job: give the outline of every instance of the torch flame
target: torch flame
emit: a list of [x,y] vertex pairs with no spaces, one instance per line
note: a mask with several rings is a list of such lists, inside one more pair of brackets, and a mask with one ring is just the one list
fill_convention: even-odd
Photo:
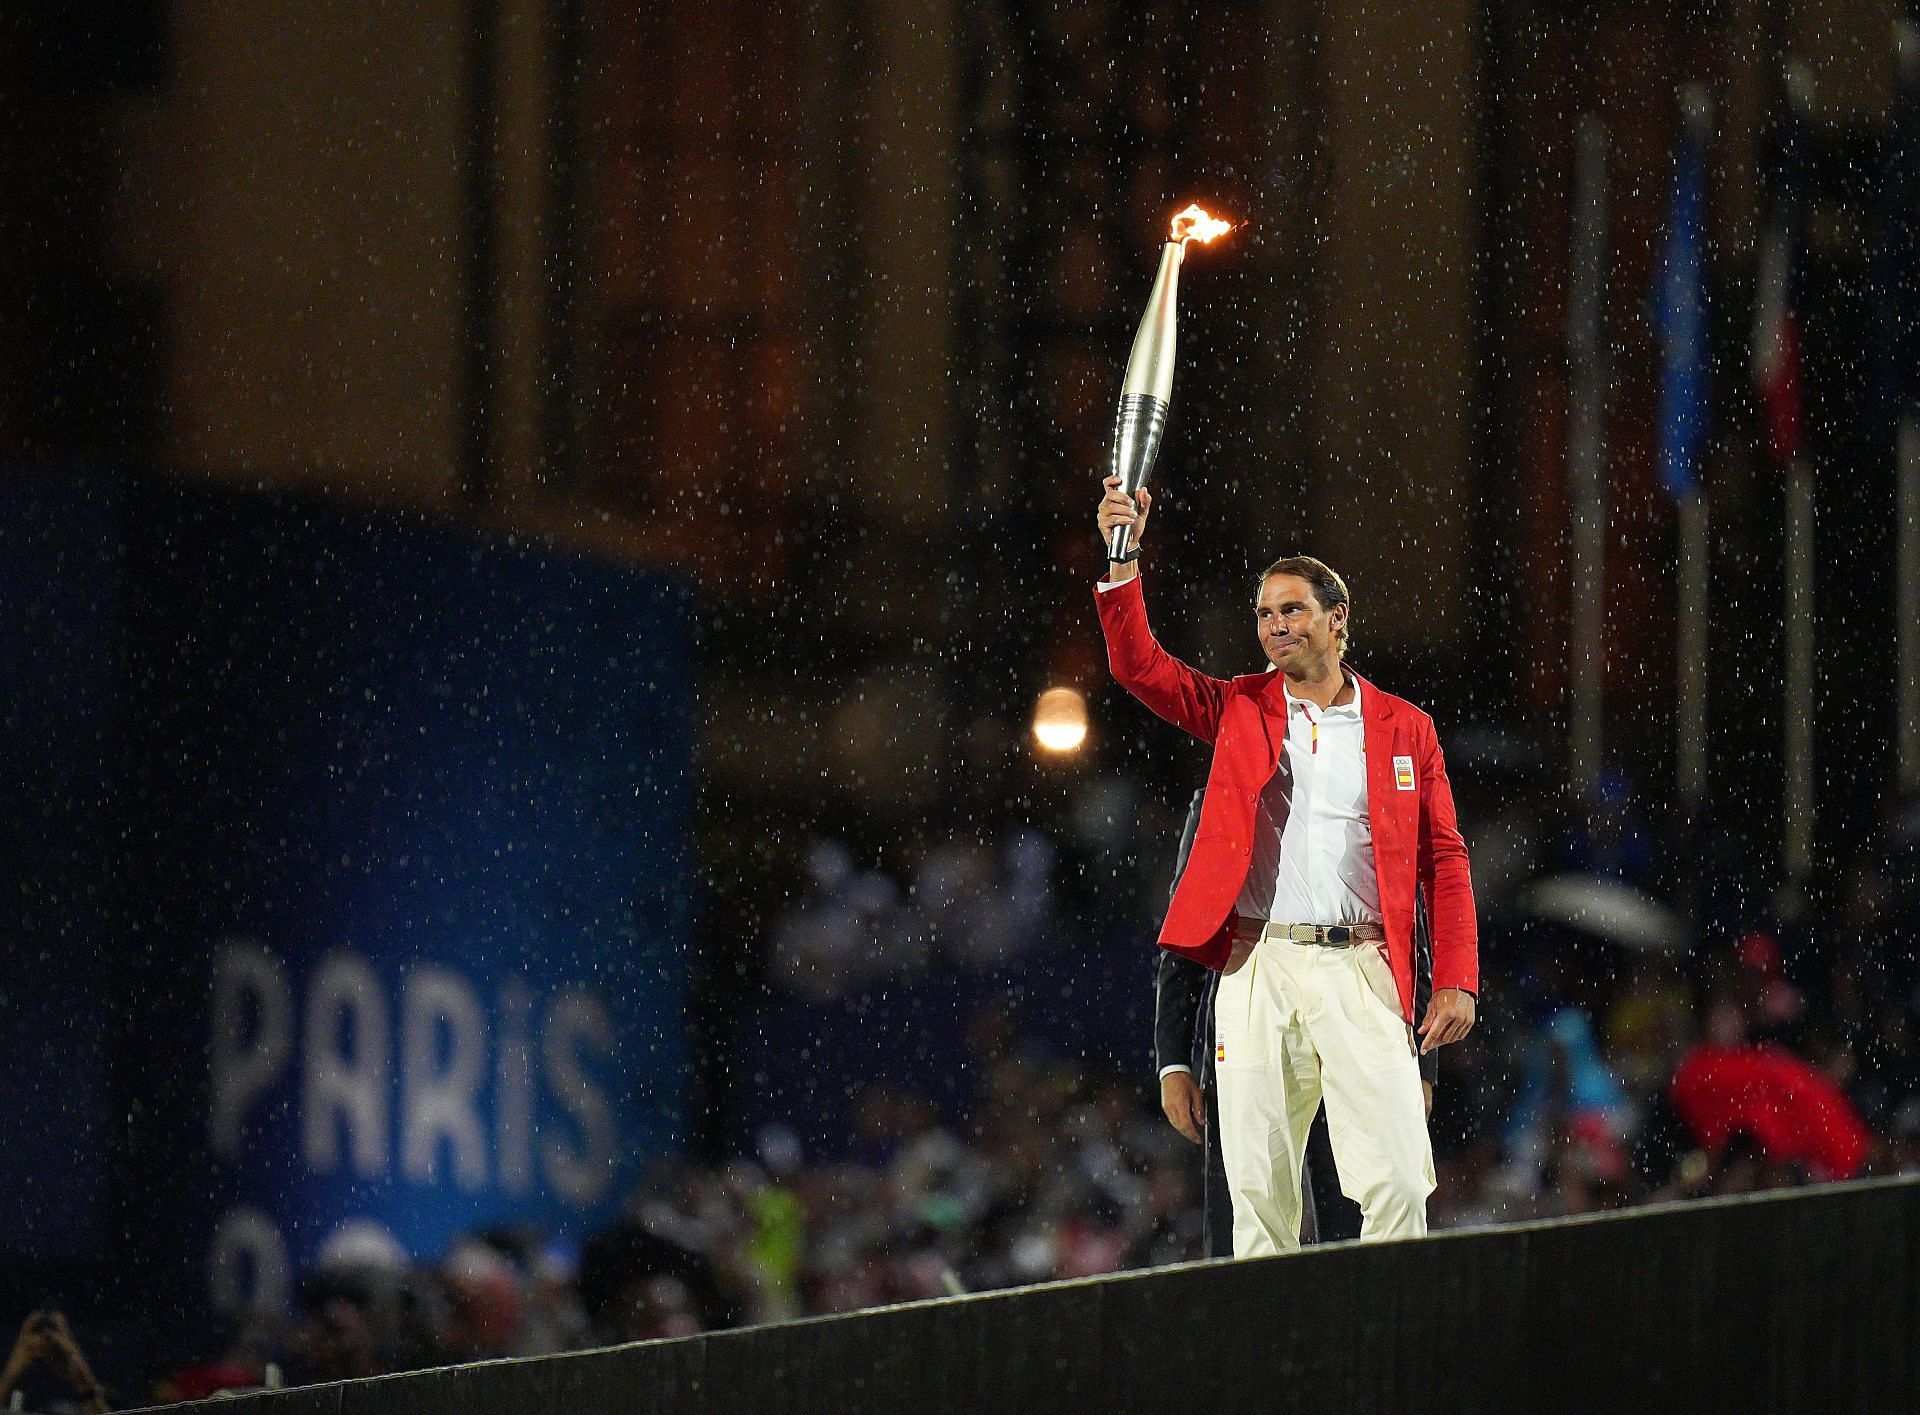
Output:
[[1208,243],[1232,230],[1231,223],[1215,218],[1195,203],[1177,214],[1172,221],[1170,239],[1174,241],[1196,240],[1202,243]]

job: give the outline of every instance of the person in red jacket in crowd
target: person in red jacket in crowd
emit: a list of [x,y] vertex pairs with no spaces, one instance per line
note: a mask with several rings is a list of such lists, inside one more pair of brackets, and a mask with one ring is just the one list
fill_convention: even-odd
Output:
[[[1682,1058],[1668,1089],[1674,1110],[1696,1143],[1717,1158],[1737,1137],[1749,1137],[1768,1162],[1801,1166],[1814,1181],[1827,1182],[1859,1176],[1872,1150],[1872,1134],[1841,1087],[1815,1066],[1776,1043],[1749,1041],[1740,1001],[1722,995],[1708,1003],[1704,1037]],[[1774,988],[1781,984],[1777,948],[1770,959],[1750,934],[1738,948],[1742,962],[1757,956],[1772,967]]]
[[[1475,1023],[1479,941],[1467,860],[1435,727],[1426,712],[1369,684],[1344,663],[1352,605],[1344,580],[1312,556],[1287,556],[1261,573],[1254,609],[1256,635],[1271,668],[1228,680],[1204,674],[1166,653],[1148,625],[1137,561],[1153,498],[1142,488],[1136,504],[1110,476],[1095,519],[1105,544],[1116,526],[1131,527],[1131,551],[1095,589],[1114,678],[1154,712],[1213,746],[1205,800],[1192,851],[1159,935],[1159,946],[1221,973],[1215,1000],[1215,1068],[1236,1258],[1298,1247],[1301,1161],[1310,1125],[1323,1098],[1342,1189],[1362,1207],[1362,1240],[1424,1235],[1427,1198],[1436,1184],[1416,1056],[1464,1037]],[[1431,927],[1434,995],[1416,1027],[1413,1013],[1415,900],[1423,891]]]

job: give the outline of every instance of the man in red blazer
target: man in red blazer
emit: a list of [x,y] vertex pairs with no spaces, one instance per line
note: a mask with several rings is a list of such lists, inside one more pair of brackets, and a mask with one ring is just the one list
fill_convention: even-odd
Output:
[[[1342,1188],[1362,1206],[1362,1239],[1422,1235],[1434,1177],[1416,1056],[1464,1037],[1473,1024],[1478,987],[1477,930],[1467,857],[1432,719],[1412,704],[1382,691],[1345,666],[1351,596],[1337,573],[1309,556],[1283,558],[1262,574],[1254,608],[1256,633],[1271,669],[1226,680],[1205,675],[1162,650],[1147,621],[1137,561],[1152,498],[1143,488],[1136,506],[1110,477],[1096,519],[1105,544],[1118,524],[1133,528],[1131,557],[1111,565],[1095,596],[1115,680],[1155,712],[1213,746],[1206,798],[1191,854],[1160,933],[1159,946],[1217,970],[1215,1063],[1236,1257],[1289,1250],[1298,1245],[1301,1164],[1308,1130],[1323,1096]],[[1432,939],[1433,997],[1414,1027],[1414,918],[1419,891],[1424,891]]]

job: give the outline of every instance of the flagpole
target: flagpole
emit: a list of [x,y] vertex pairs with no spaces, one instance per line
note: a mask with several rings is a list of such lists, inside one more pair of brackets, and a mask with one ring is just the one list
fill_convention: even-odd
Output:
[[[1678,683],[1676,760],[1677,794],[1684,829],[1689,840],[1701,819],[1706,787],[1708,710],[1708,633],[1711,586],[1711,517],[1699,476],[1700,468],[1695,465],[1689,490],[1679,501],[1680,526],[1677,651]],[[1703,84],[1689,82],[1680,88],[1682,120],[1701,160],[1700,181],[1705,182],[1705,155],[1711,139],[1711,101]],[[1704,235],[1702,231],[1699,258],[1704,263]],[[1695,445],[1695,456],[1704,449]]]
[[[1896,663],[1896,781],[1902,795],[1920,794],[1920,415],[1909,392],[1914,373],[1902,367],[1896,371],[1895,395],[1901,400],[1897,435],[1895,609]],[[1920,77],[1920,27],[1903,15],[1894,23],[1896,56],[1905,103],[1896,101],[1892,122],[1898,127],[1913,123],[1907,108]],[[1897,327],[1893,333],[1894,356],[1903,362],[1916,345],[1911,329]],[[1915,319],[1913,303],[1906,301],[1896,306],[1898,319]],[[1897,145],[1914,141],[1911,126],[1892,135]],[[1901,199],[1910,204],[1915,193],[1903,185],[1896,187]],[[1891,272],[1896,280],[1914,278],[1911,269]],[[1909,223],[1916,219],[1910,207],[1900,218]],[[1916,156],[1908,150],[1904,162],[1911,163]],[[1910,260],[1916,253],[1909,248],[1904,254]]]
[[1898,779],[1902,794],[1920,793],[1920,419],[1911,408],[1902,414],[1899,424],[1897,487],[1897,551],[1896,592]]
[[[1805,445],[1796,448],[1788,466],[1784,531],[1787,614],[1784,687],[1784,750],[1783,873],[1791,886],[1804,886],[1812,872],[1815,829],[1813,746],[1815,675],[1814,486]],[[1785,69],[1786,98],[1801,141],[1812,114],[1812,77],[1805,63],[1793,61]],[[1794,160],[1805,163],[1803,152]]]
[[1805,453],[1793,457],[1786,480],[1785,545],[1785,763],[1783,844],[1783,872],[1789,884],[1804,885],[1812,870],[1815,816],[1813,741],[1815,678],[1814,527],[1815,516],[1813,476]]
[[1805,150],[1812,111],[1813,79],[1805,62],[1791,59],[1783,70],[1788,145],[1778,209],[1766,239],[1756,293],[1756,371],[1763,400],[1768,404],[1769,440],[1784,469],[1784,631],[1782,688],[1783,742],[1781,853],[1783,884],[1801,898],[1813,870],[1816,829],[1814,730],[1816,680],[1815,491],[1806,437],[1801,338],[1796,312],[1799,254],[1805,223]]
[[1710,612],[1710,573],[1711,539],[1710,515],[1704,494],[1697,488],[1679,506],[1680,556],[1678,652],[1677,773],[1678,796],[1683,820],[1690,831],[1700,820],[1705,793],[1707,757],[1708,672],[1708,627]]
[[1589,112],[1579,122],[1575,182],[1575,216],[1568,317],[1571,374],[1568,479],[1570,523],[1569,746],[1570,786],[1581,800],[1591,799],[1604,763],[1604,699],[1605,534],[1607,515],[1604,417],[1609,371],[1603,332],[1607,222],[1607,136],[1600,118]]

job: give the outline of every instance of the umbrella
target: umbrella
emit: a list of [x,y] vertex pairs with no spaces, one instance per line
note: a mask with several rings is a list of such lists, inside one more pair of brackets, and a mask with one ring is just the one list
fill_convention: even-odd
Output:
[[1686,921],[1672,909],[1644,893],[1617,880],[1570,872],[1538,880],[1521,891],[1517,903],[1522,914],[1559,923],[1622,946],[1643,951],[1673,951],[1686,947],[1692,937]]

